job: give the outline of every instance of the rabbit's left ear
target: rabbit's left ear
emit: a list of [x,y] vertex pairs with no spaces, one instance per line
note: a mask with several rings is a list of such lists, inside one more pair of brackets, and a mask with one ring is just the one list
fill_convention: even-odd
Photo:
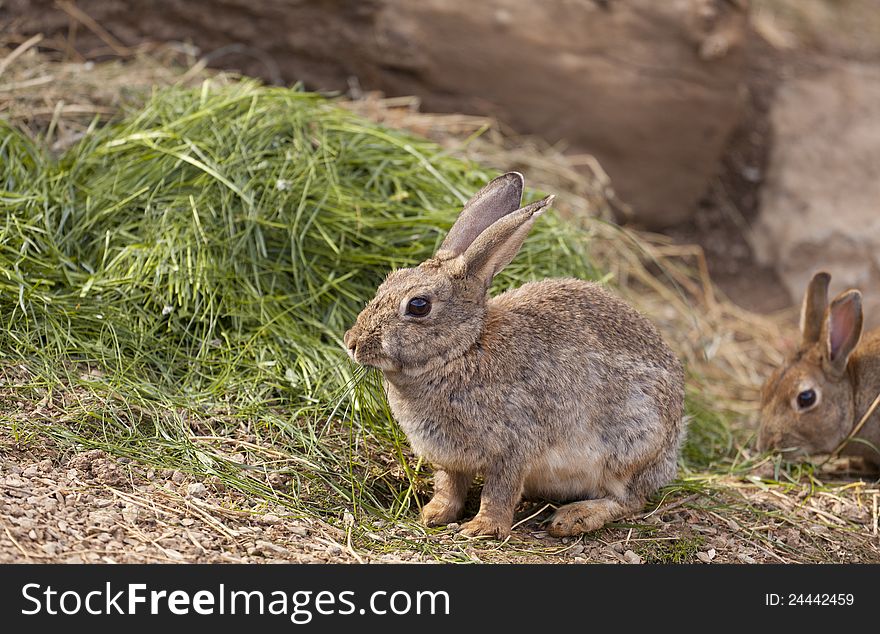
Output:
[[513,260],[523,243],[528,233],[535,221],[553,201],[554,195],[548,197],[517,210],[499,219],[479,235],[467,249],[462,256],[464,263],[466,275],[482,279],[487,289],[496,274]]
[[492,180],[479,191],[466,203],[439,249],[450,252],[455,256],[462,254],[482,232],[499,219],[515,211],[520,207],[524,183],[522,174],[516,172],[509,172]]
[[802,304],[800,326],[802,337],[802,346],[809,346],[819,341],[828,304],[828,289],[831,277],[827,272],[821,271],[814,274],[809,283]]

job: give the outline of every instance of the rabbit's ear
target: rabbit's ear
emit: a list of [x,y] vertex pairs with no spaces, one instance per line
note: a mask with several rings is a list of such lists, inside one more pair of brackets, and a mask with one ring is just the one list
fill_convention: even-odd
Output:
[[517,210],[499,219],[475,239],[462,256],[466,274],[482,280],[487,288],[495,275],[515,257],[535,221],[553,201],[554,195],[548,197]]
[[825,326],[826,358],[833,370],[839,375],[844,372],[850,356],[860,340],[863,323],[863,316],[861,298],[861,293],[856,290],[850,290],[841,294],[833,300],[828,310]]
[[800,325],[802,336],[802,346],[808,346],[814,344],[819,341],[828,302],[828,291],[830,276],[827,272],[821,271],[814,274],[806,290],[802,306]]
[[515,211],[520,207],[524,183],[522,174],[516,172],[509,172],[491,181],[475,194],[466,204],[439,249],[446,250],[457,256],[464,252],[484,230],[501,218]]

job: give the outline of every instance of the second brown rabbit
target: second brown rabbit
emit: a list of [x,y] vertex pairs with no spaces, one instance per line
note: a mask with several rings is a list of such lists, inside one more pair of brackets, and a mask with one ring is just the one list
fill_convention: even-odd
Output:
[[[802,339],[798,349],[764,383],[761,399],[761,424],[758,440],[759,450],[779,450],[789,459],[806,455],[833,453],[850,434],[880,393],[880,329],[862,335],[863,320],[861,294],[856,290],[849,290],[839,295],[828,305],[829,273],[820,272],[813,275],[804,297],[801,320]],[[871,415],[857,435],[845,444],[841,453],[860,457],[875,468],[880,467],[880,410]]]

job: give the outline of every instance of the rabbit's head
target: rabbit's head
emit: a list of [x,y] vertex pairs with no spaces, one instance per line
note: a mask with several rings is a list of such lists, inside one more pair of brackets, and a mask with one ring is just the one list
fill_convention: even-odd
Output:
[[761,423],[758,440],[759,450],[778,450],[788,458],[817,453],[830,453],[845,439],[853,426],[855,395],[853,378],[847,368],[850,357],[859,342],[862,331],[861,293],[853,289],[840,294],[828,305],[829,273],[819,272],[814,275],[806,291],[801,316],[801,345],[764,384],[761,397]]
[[499,177],[490,182],[467,203],[435,255],[415,268],[401,269],[390,274],[358,317],[354,326],[344,334],[344,343],[350,357],[357,363],[390,372],[418,375],[441,366],[451,359],[461,355],[476,343],[484,329],[486,318],[486,295],[494,275],[510,262],[517,253],[533,223],[552,201],[552,196],[520,209],[523,186],[522,175],[512,172]]

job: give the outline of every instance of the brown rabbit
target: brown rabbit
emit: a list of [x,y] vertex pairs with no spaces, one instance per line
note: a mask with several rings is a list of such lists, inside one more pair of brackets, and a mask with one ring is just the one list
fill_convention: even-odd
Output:
[[522,175],[510,172],[490,182],[468,202],[435,256],[416,267],[392,272],[343,338],[351,358],[358,363],[382,369],[389,406],[415,451],[435,465],[435,494],[421,513],[429,527],[459,520],[469,486],[477,474],[484,476],[480,511],[461,528],[464,535],[506,537],[511,529],[515,507],[523,495],[570,501],[552,516],[548,531],[557,537],[591,531],[642,507],[647,496],[674,478],[683,434],[683,370],[650,321],[599,285],[576,279],[552,279],[529,283],[490,299],[487,293],[494,276],[514,258],[534,222],[550,206],[552,196],[521,208]]
[[[761,424],[758,440],[759,450],[779,450],[788,458],[821,453],[832,453],[848,436],[860,420],[868,411],[880,391],[880,329],[862,335],[863,316],[860,291],[848,290],[839,295],[828,305],[829,273],[817,272],[809,283],[803,302],[801,321],[802,340],[797,350],[768,378],[763,387],[761,401]],[[861,457],[874,466],[880,466],[880,412],[871,415],[857,435],[844,446],[842,453]]]

